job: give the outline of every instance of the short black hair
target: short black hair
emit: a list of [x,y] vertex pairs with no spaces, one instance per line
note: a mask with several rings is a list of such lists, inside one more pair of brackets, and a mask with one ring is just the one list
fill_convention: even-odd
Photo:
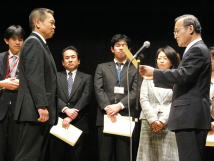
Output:
[[202,28],[200,23],[198,19],[198,18],[193,15],[189,14],[185,14],[181,16],[180,16],[175,19],[175,22],[179,21],[177,20],[183,19],[183,24],[184,26],[188,26],[192,25],[194,28],[195,32],[201,34],[201,32]]
[[111,42],[110,44],[112,48],[114,47],[115,43],[119,42],[120,41],[125,41],[127,43],[128,47],[130,46],[130,42],[131,42],[130,38],[124,34],[116,34],[112,37]]
[[156,63],[157,65],[157,60],[158,56],[161,51],[165,53],[166,56],[170,61],[172,65],[171,69],[172,68],[177,68],[179,64],[179,60],[180,61],[178,53],[170,46],[168,45],[164,47],[158,49],[156,53]]
[[64,53],[64,52],[68,50],[72,50],[75,51],[77,56],[78,60],[80,60],[80,55],[78,50],[75,46],[71,45],[66,47],[62,50],[62,59],[63,61]]
[[9,26],[6,30],[4,34],[4,38],[7,39],[13,38],[14,37],[18,37],[22,39],[24,39],[25,33],[23,29],[20,25],[13,25]]

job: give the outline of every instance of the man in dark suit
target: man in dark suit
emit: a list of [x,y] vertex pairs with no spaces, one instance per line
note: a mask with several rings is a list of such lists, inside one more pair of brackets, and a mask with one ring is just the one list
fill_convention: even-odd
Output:
[[17,94],[17,90],[19,86],[18,74],[17,65],[18,67],[19,57],[19,53],[24,41],[24,31],[21,26],[17,25],[12,25],[7,28],[4,35],[4,40],[7,45],[8,45],[9,49],[9,50],[2,53],[0,53],[0,160],[3,161],[13,161],[15,154],[16,143],[17,137],[16,137],[18,132],[16,124],[13,118],[14,114],[15,105]]
[[[127,81],[127,68],[128,62],[127,57],[123,51],[123,47],[129,45],[129,38],[125,35],[117,34],[112,37],[111,44],[111,50],[114,55],[114,60],[110,62],[104,63],[98,65],[95,73],[94,82],[95,92],[98,105],[97,114],[97,119],[96,123],[98,128],[99,160],[102,161],[129,161],[130,159],[129,151],[130,151],[129,137],[114,135],[103,133],[103,122],[104,114],[106,114],[114,121],[118,113],[124,116],[128,116],[128,112]],[[131,63],[129,70],[129,84],[128,84],[130,91],[130,104],[131,116],[133,116],[136,102],[137,75],[138,73],[135,67]]]
[[179,47],[186,47],[183,57],[178,69],[168,70],[161,71],[163,70],[154,69],[148,66],[140,66],[140,73],[147,79],[154,79],[155,86],[166,87],[173,87],[173,96],[172,105],[169,117],[168,128],[175,132],[178,147],[179,157],[180,161],[201,161],[205,144],[208,129],[210,129],[210,107],[209,96],[211,73],[211,61],[208,49],[204,43],[201,38],[201,26],[198,20],[195,16],[191,15],[183,15],[175,19],[174,35]]
[[26,40],[24,44],[20,53],[19,73],[20,87],[18,93],[14,117],[18,121],[19,131],[20,131],[16,154],[15,161],[31,160],[32,161],[43,161],[45,153],[47,148],[48,136],[51,125],[56,124],[56,106],[57,72],[54,60],[49,49],[46,44],[46,40],[52,37],[54,33],[55,27],[55,21],[53,15],[53,11],[49,9],[43,8],[37,8],[32,11],[29,17],[29,21],[33,32]]
[[80,56],[78,50],[73,46],[68,46],[63,50],[62,55],[63,59],[62,64],[66,70],[58,73],[58,107],[59,115],[63,120],[63,127],[66,128],[71,124],[77,127],[83,131],[83,132],[74,147],[71,146],[55,137],[51,137],[50,145],[49,160],[52,161],[79,161],[82,154],[83,156],[82,149],[84,148],[86,135],[88,132],[88,122],[87,117],[88,111],[88,107],[92,93],[92,76],[88,74],[78,71],[78,67],[80,63]]

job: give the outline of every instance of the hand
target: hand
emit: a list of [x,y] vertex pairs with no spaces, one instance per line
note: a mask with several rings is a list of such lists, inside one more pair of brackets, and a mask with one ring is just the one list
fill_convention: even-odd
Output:
[[111,104],[113,105],[109,105],[104,108],[105,112],[106,110],[107,115],[112,116],[118,113],[122,108],[119,104]]
[[164,128],[162,127],[166,126],[160,121],[155,121],[151,123],[152,131],[154,132],[158,132],[162,129]]
[[47,109],[47,108],[42,107],[38,109],[39,116],[38,121],[41,122],[45,122],[49,120],[49,113]]
[[66,110],[64,111],[68,117],[70,117],[73,121],[78,115],[79,110],[74,108],[66,108],[68,109],[64,109]]
[[73,120],[69,117],[67,117],[63,119],[62,126],[64,128],[68,128],[70,124],[72,121]]
[[2,87],[9,90],[16,90],[19,86],[19,80],[15,78],[8,78],[6,79],[1,81],[1,87]]
[[212,122],[211,125],[211,131],[213,131],[214,133],[214,122]]
[[112,122],[116,122],[117,120],[117,114],[115,115],[107,115],[111,120]]
[[139,68],[139,72],[142,78],[143,77],[145,79],[149,80],[153,80],[153,76],[154,68],[149,66],[144,65],[140,65]]

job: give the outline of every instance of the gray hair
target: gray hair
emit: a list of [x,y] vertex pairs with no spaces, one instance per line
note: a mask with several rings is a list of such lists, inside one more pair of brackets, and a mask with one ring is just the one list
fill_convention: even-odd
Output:
[[201,31],[202,29],[199,21],[198,18],[193,15],[189,14],[185,14],[185,15],[180,16],[175,19],[175,22],[177,22],[177,21],[182,19],[183,21],[184,26],[188,26],[192,25],[194,28],[195,32],[201,34]]
[[32,10],[29,17],[29,24],[31,29],[34,30],[35,28],[35,19],[40,19],[38,20],[44,21],[46,17],[46,14],[49,13],[53,15],[54,15],[54,11],[51,10],[46,8],[37,8],[33,10]]

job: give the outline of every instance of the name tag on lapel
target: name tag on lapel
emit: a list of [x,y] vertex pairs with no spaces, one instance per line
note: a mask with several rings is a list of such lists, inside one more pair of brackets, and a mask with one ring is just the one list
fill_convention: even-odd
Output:
[[114,88],[114,94],[124,94],[124,87],[120,87],[116,86]]

